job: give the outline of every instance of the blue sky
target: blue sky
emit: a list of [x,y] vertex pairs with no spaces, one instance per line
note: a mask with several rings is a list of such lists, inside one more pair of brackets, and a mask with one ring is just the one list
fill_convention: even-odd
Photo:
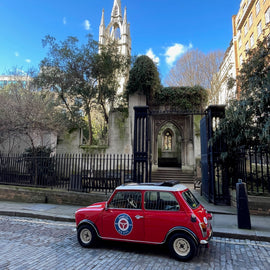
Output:
[[[226,50],[232,38],[232,15],[237,14],[240,4],[240,0],[163,0],[122,0],[122,11],[127,6],[127,19],[130,24],[132,43],[132,55],[148,54],[158,62],[158,66],[162,81],[172,66],[187,49],[196,48],[206,53],[215,50]],[[91,33],[96,41],[98,38],[99,25],[101,20],[102,9],[105,9],[105,24],[109,23],[114,0],[40,0],[0,0],[0,8],[1,12],[0,19],[0,74],[5,74],[14,67],[27,71],[30,67],[38,68],[40,61],[46,56],[46,51],[42,46],[42,39],[49,34],[59,40],[63,40],[69,36],[75,36],[83,42],[87,34]]]

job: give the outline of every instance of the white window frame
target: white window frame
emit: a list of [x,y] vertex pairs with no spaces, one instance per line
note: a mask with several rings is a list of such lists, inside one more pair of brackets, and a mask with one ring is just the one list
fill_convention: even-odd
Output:
[[243,61],[242,53],[239,58],[240,67],[242,65]]
[[261,8],[260,7],[260,1],[258,0],[256,3],[256,17],[259,13]]
[[249,42],[247,41],[245,45],[245,50],[248,51],[249,49]]
[[254,45],[254,33],[252,33],[252,35],[250,37],[250,47],[251,49]]
[[257,30],[258,38],[262,33],[262,25],[261,20],[257,25]]
[[246,24],[244,26],[244,31],[245,37],[247,35],[248,31],[248,25],[246,21]]
[[249,17],[249,28],[252,26],[253,22],[253,14],[251,13]]
[[242,45],[242,41],[241,36],[238,40],[238,45],[240,49]]
[[265,24],[267,25],[270,21],[270,8],[269,6],[265,13]]

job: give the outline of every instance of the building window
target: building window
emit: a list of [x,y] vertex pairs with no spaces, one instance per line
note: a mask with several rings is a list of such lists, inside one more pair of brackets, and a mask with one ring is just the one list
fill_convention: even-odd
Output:
[[266,12],[265,15],[265,24],[268,24],[270,21],[270,7],[269,7]]
[[241,54],[239,58],[240,66],[241,66],[243,62],[243,58]]
[[240,37],[241,35],[241,31],[239,29],[237,32],[237,37]]
[[243,14],[245,14],[247,7],[246,3],[245,5],[244,3],[243,10]]
[[257,1],[256,6],[256,14],[257,16],[260,11],[260,3],[261,2]]
[[249,49],[249,42],[246,42],[245,46],[245,50],[248,51]]
[[250,47],[252,48],[254,45],[254,35],[253,33],[250,37]]
[[258,38],[262,33],[262,26],[261,21],[260,21],[257,26],[257,30]]
[[170,131],[166,131],[164,134],[164,150],[171,151],[172,149],[172,135]]
[[252,12],[249,17],[249,27],[251,27],[253,23],[253,17]]
[[248,27],[247,22],[244,26],[244,31],[246,37],[248,31]]
[[238,40],[239,50],[241,48],[242,44],[241,36]]

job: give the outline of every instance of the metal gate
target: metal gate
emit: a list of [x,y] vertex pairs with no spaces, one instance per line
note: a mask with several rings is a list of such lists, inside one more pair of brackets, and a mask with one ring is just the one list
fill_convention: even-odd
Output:
[[149,144],[150,133],[149,108],[147,105],[142,107],[134,107],[135,112],[134,127],[134,170],[133,181],[138,183],[147,182],[151,182],[151,168],[152,166],[150,158],[151,154],[150,143]]
[[202,180],[201,191],[204,197],[208,199],[209,202],[213,201],[213,190],[209,180],[209,173],[208,166],[209,168],[208,155],[208,141],[207,122],[207,118],[205,117],[201,119],[200,124],[201,145],[201,166]]
[[209,202],[216,204],[223,204],[230,205],[229,184],[227,169],[220,158],[220,154],[226,150],[226,144],[224,139],[213,142],[209,142],[213,139],[214,131],[218,126],[220,119],[224,117],[225,110],[225,106],[221,105],[215,106],[209,106],[206,111],[206,116],[202,119],[200,124],[201,130],[201,154],[202,176],[202,191],[203,195],[207,198]]

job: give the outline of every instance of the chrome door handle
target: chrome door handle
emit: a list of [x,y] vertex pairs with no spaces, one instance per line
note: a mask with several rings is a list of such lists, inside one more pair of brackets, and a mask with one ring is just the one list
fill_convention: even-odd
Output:
[[138,215],[137,215],[134,217],[137,219],[141,219],[145,217]]

